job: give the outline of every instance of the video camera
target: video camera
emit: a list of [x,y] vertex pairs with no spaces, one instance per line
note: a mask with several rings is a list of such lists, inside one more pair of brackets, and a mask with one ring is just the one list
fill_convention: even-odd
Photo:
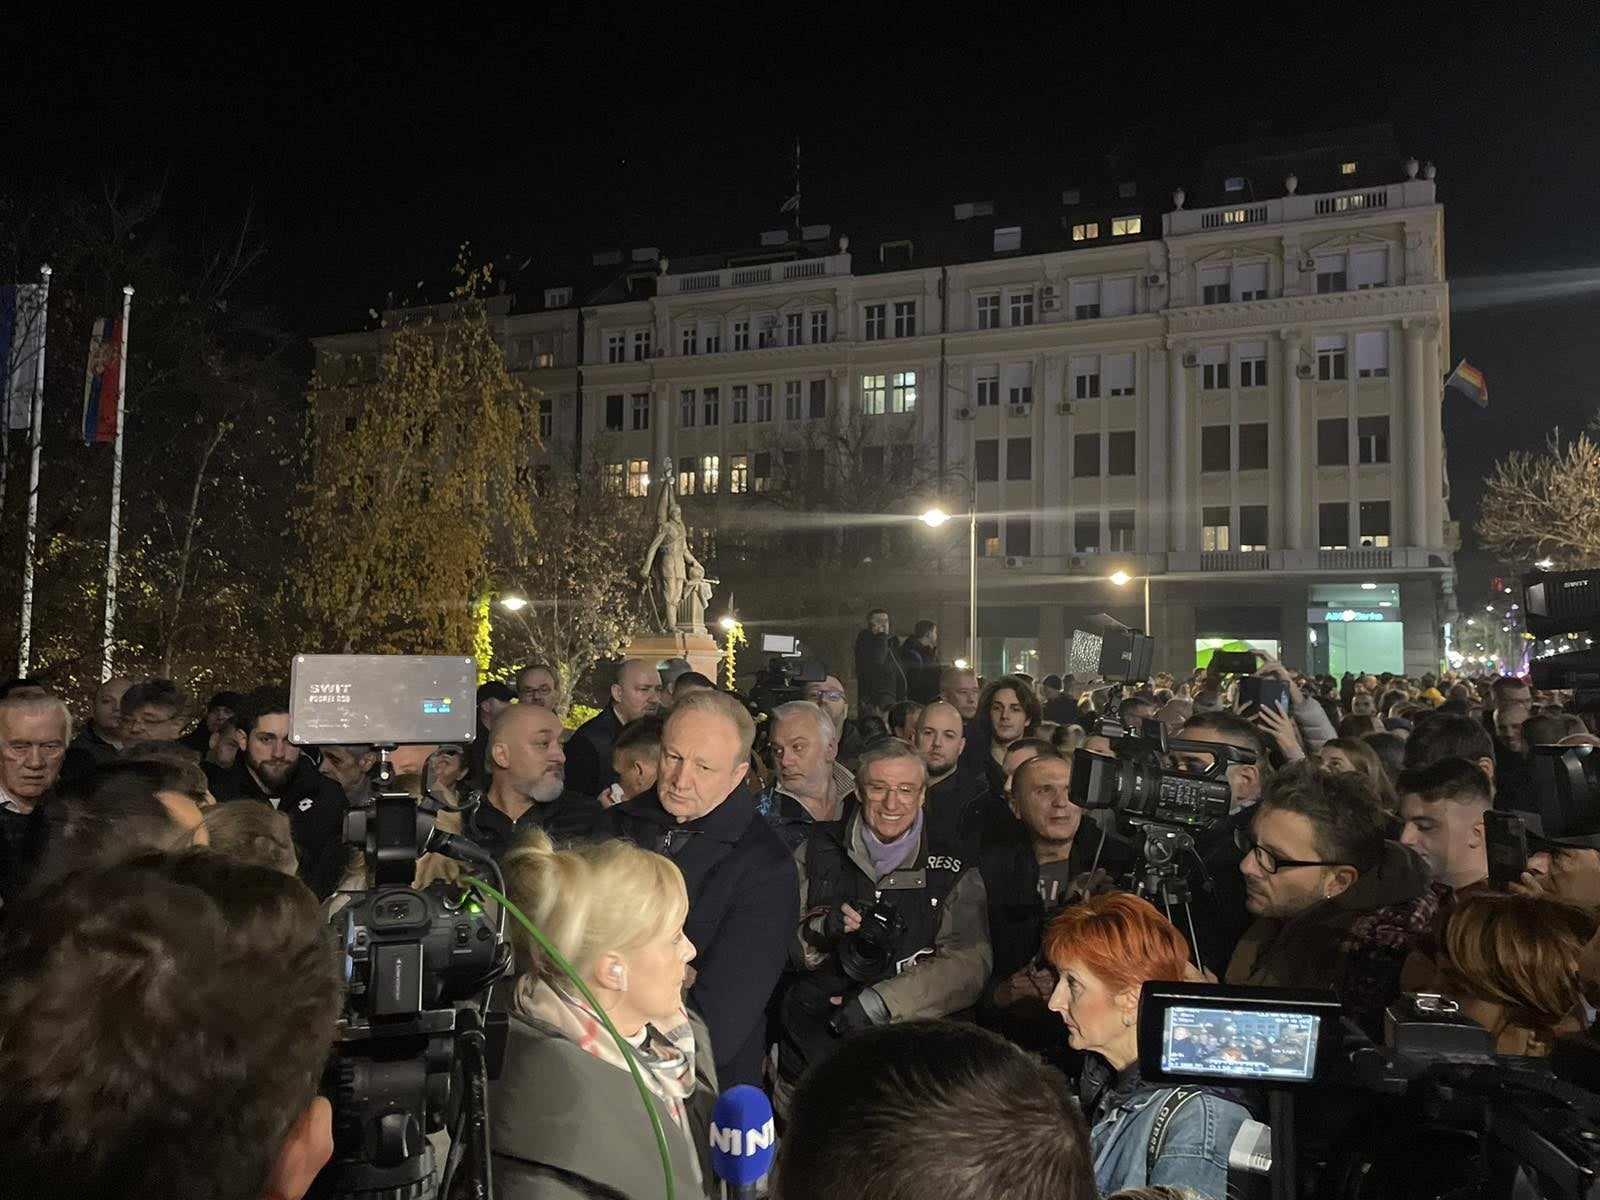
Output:
[[380,755],[371,801],[347,814],[345,841],[364,853],[375,879],[372,889],[348,894],[348,903],[332,918],[345,953],[346,1003],[323,1084],[334,1110],[334,1153],[311,1195],[404,1199],[427,1194],[434,1180],[435,1159],[425,1134],[451,1128],[452,1148],[444,1185],[469,1154],[476,1195],[489,1195],[487,1080],[498,1076],[506,1037],[506,1015],[487,1012],[487,992],[509,969],[511,950],[504,937],[504,912],[493,922],[477,889],[441,881],[420,890],[412,887],[420,855],[436,851],[498,875],[494,861],[475,844],[435,828],[436,813],[453,810],[432,793],[432,758],[425,769],[422,800],[397,787],[389,752],[397,746],[468,742],[475,734],[476,663],[462,657],[297,655],[291,667],[291,741],[299,745],[372,744]]
[[[1200,832],[1230,812],[1232,792],[1225,773],[1230,763],[1254,763],[1254,754],[1228,745],[1169,738],[1165,727],[1158,719],[1148,718],[1136,733],[1113,720],[1103,721],[1096,732],[1110,741],[1114,759],[1080,749],[1075,752],[1071,788],[1072,801],[1085,809],[1112,809],[1125,827],[1134,828],[1150,825],[1174,826],[1192,832]],[[1209,758],[1209,763],[1200,773],[1175,769],[1166,764],[1172,750]]]
[[[1272,1200],[1293,1200],[1304,1181],[1315,1181],[1308,1194],[1350,1196],[1600,1197],[1600,1098],[1558,1076],[1549,1061],[1494,1054],[1495,1036],[1462,1014],[1456,1001],[1433,994],[1404,994],[1386,1011],[1384,1045],[1377,1046],[1344,1016],[1334,992],[1153,981],[1143,984],[1138,1029],[1140,1072],[1145,1081],[1226,1087],[1259,1086],[1268,1089],[1270,1133],[1248,1121],[1231,1149],[1229,1195],[1249,1193],[1244,1176],[1268,1174]],[[1298,1092],[1344,1088],[1367,1095],[1367,1100],[1330,1109],[1364,1116],[1356,1141],[1317,1149],[1326,1160],[1299,1173],[1293,1097]],[[1444,1154],[1430,1140],[1449,1144]]]

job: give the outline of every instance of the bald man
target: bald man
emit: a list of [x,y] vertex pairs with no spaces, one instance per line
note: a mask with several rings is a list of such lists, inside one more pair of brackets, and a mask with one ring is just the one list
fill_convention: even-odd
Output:
[[464,832],[498,860],[522,832],[535,827],[543,829],[557,845],[593,835],[604,813],[598,797],[567,789],[564,777],[566,758],[561,741],[562,723],[553,711],[534,704],[509,705],[495,720],[488,736],[487,757],[493,765],[491,784],[485,800],[470,815]]
[[612,751],[622,727],[639,718],[657,712],[661,690],[660,675],[656,668],[642,660],[628,659],[617,664],[610,685],[610,703],[597,715],[576,730],[566,747],[566,776],[568,788],[597,799],[617,778],[612,766]]

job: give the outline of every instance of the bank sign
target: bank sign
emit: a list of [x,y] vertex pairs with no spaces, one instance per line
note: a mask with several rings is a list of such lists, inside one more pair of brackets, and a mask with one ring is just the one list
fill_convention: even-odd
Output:
[[1318,608],[1308,609],[1308,623],[1313,624],[1395,622],[1399,620],[1399,612],[1395,609]]

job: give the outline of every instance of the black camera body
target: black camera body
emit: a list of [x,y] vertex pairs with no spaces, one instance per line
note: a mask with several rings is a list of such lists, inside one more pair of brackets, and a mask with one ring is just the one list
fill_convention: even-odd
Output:
[[349,1006],[372,1019],[413,1016],[426,1009],[470,999],[495,977],[499,938],[476,891],[440,881],[421,891],[408,887],[383,888],[365,893],[341,911]]
[[870,986],[892,975],[896,965],[898,947],[908,928],[904,918],[892,903],[879,899],[860,911],[861,927],[840,940],[836,951],[841,970],[847,978],[863,986]]
[[[1116,758],[1109,758],[1081,749],[1075,751],[1070,796],[1080,808],[1114,810],[1120,823],[1130,829],[1156,823],[1198,833],[1228,815],[1233,797],[1225,769],[1232,762],[1252,763],[1252,754],[1224,744],[1169,739],[1160,721],[1146,720],[1137,734],[1114,722],[1104,722],[1098,732],[1109,739]],[[1167,768],[1163,759],[1171,749],[1209,755],[1212,763],[1200,774]]]

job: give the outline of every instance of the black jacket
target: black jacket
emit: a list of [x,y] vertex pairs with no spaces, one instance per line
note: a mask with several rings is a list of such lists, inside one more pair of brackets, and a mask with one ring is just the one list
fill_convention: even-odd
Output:
[[92,725],[87,725],[75,736],[70,744],[63,762],[60,779],[70,782],[83,778],[100,766],[116,761],[120,755],[120,751],[97,732]]
[[48,790],[36,803],[29,813],[24,814],[0,806],[0,909],[10,902],[26,888],[43,854],[46,843],[45,811],[50,799]]
[[535,803],[515,822],[491,803],[487,795],[465,820],[464,829],[466,836],[489,853],[498,862],[521,834],[535,828],[543,829],[556,846],[599,837],[605,833],[604,809],[596,796],[569,790],[550,803]]
[[896,642],[891,634],[875,634],[868,630],[860,630],[853,647],[857,688],[858,711],[861,706],[874,703],[883,696],[891,696],[895,702],[906,698],[905,676],[898,659]]
[[564,746],[566,757],[565,778],[568,789],[596,798],[617,779],[612,767],[612,751],[623,724],[609,702],[599,713],[577,729]]
[[948,824],[965,846],[964,852],[970,857],[975,857],[987,814],[987,783],[983,777],[958,765],[956,770],[928,787],[925,807],[931,819]]
[[1042,719],[1047,722],[1052,722],[1063,726],[1077,724],[1087,729],[1084,717],[1076,700],[1064,693],[1043,703]]
[[347,802],[342,787],[322,774],[308,758],[302,756],[278,795],[274,796],[259,783],[248,767],[243,753],[227,771],[211,763],[203,764],[214,796],[221,802],[245,800],[271,804],[288,816],[299,861],[299,875],[321,900],[333,895],[344,875],[349,851],[343,840]]
[[654,789],[608,811],[614,833],[638,845],[670,857],[684,874],[690,905],[684,932],[696,948],[696,978],[688,998],[711,1032],[720,1085],[725,1089],[741,1082],[759,1087],[764,1053],[765,1010],[787,960],[788,944],[799,919],[799,881],[794,857],[771,825],[758,815],[754,795],[743,784],[713,810],[697,819],[682,823],[664,809]]
[[[1253,920],[1245,907],[1246,893],[1239,866],[1243,856],[1235,842],[1235,832],[1249,829],[1254,810],[1253,805],[1235,811],[1222,821],[1195,838],[1197,861],[1191,856],[1186,866],[1191,892],[1190,910],[1195,926],[1195,948],[1204,967],[1221,977],[1238,943]],[[1189,939],[1189,929],[1179,920],[1180,931]]]

